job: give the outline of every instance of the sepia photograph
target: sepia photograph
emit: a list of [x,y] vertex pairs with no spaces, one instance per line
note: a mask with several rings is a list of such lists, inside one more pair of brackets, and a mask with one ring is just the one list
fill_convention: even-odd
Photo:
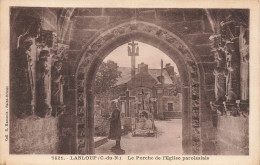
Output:
[[61,155],[58,160],[92,160],[106,159],[121,160],[123,156],[128,156],[128,160],[156,160],[154,155],[161,156],[163,160],[209,160],[210,156],[239,156],[248,157],[252,154],[250,124],[255,122],[252,118],[252,110],[260,109],[251,105],[251,86],[252,66],[251,35],[251,26],[255,23],[250,20],[252,13],[249,8],[237,7],[223,8],[177,7],[91,7],[83,6],[77,7],[49,6],[18,6],[12,5],[8,7],[9,15],[8,35],[9,54],[5,54],[9,60],[6,67],[10,70],[6,80],[9,84],[2,93],[7,96],[5,121],[8,135],[4,136],[9,146],[6,154],[11,156],[48,155],[54,161]]
[[10,109],[11,114],[10,143],[10,154],[133,154],[137,155],[150,154],[167,154],[248,155],[249,149],[248,143],[249,89],[249,9],[161,9],[103,8],[55,8],[11,7],[10,12]]

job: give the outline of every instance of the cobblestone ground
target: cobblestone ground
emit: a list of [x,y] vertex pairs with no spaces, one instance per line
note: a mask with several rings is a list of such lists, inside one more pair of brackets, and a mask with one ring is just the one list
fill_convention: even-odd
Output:
[[[155,124],[157,128],[157,133],[155,137],[132,137],[131,133],[125,136],[122,136],[121,143],[121,148],[125,150],[125,154],[128,155],[147,155],[145,154],[154,155],[181,155],[182,153],[182,120],[180,119],[171,119],[173,120],[161,121],[155,121]],[[115,145],[115,141],[111,140],[110,139],[107,143],[97,148],[96,147],[95,153],[99,155],[104,154],[104,155],[109,154],[113,155],[114,153],[110,151],[110,148]]]

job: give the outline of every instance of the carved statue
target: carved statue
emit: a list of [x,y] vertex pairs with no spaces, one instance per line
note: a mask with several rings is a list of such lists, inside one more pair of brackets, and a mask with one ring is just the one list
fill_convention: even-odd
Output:
[[249,43],[248,29],[247,29],[242,26],[240,26],[239,46],[240,54],[240,74],[241,80],[240,84],[241,96],[241,100],[246,101],[250,100],[249,99]]
[[235,42],[227,42],[225,46],[226,61],[226,65],[228,72],[226,75],[226,97],[228,101],[234,100],[232,101],[239,99],[240,93],[240,72],[239,68],[240,66],[239,64],[240,60],[238,49],[238,44],[235,40]]
[[217,67],[215,68],[213,73],[215,76],[215,94],[216,102],[221,103],[225,100],[226,88],[226,80],[225,76],[227,73],[227,69],[225,67],[225,56],[223,52],[219,50],[214,52],[215,62],[217,63]]
[[56,61],[55,63],[54,61],[54,66],[52,67],[51,76],[52,81],[51,88],[51,102],[53,110],[53,113],[51,113],[55,116],[59,115],[63,112],[64,108],[63,99],[63,90],[64,80],[62,75],[61,74],[62,62],[60,61]]
[[34,20],[31,24],[24,29],[24,33],[21,34],[17,39],[17,48],[15,52],[16,57],[15,61],[15,65],[16,93],[16,99],[17,105],[19,105],[18,111],[16,112],[18,117],[25,117],[33,114],[34,113],[35,101],[35,78],[33,70],[34,70],[33,65],[33,56],[36,57],[36,54],[32,54],[31,50],[31,46],[34,44],[34,39],[38,37],[40,30],[40,20]]
[[22,47],[19,47],[16,51],[17,58],[16,59],[16,67],[15,71],[16,79],[16,90],[17,94],[16,99],[18,105],[20,104],[23,106],[19,108],[19,112],[17,113],[18,117],[24,117],[32,114],[33,113],[34,105],[32,104],[33,92],[33,88],[34,84],[32,74],[32,60],[30,54],[31,49],[32,41],[29,40],[20,45]]
[[42,50],[40,53],[39,57],[39,61],[38,61],[36,70],[37,72],[37,76],[36,93],[37,99],[36,97],[37,114],[41,117],[50,116],[52,108],[51,109],[50,100],[50,94],[51,90],[50,79],[50,74],[48,60],[47,58],[50,56],[49,53],[50,52],[46,50]]
[[54,64],[54,66],[52,68],[52,72],[51,76],[52,80],[52,105],[58,105],[63,104],[63,86],[64,82],[62,81],[64,81],[62,76],[60,72],[60,71],[62,67],[62,62],[58,61],[57,60]]

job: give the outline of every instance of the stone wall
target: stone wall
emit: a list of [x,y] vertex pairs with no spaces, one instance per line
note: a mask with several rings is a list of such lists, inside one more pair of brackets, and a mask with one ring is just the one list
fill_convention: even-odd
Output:
[[[161,27],[181,37],[196,53],[196,62],[204,68],[200,68],[203,72],[200,73],[202,87],[200,92],[203,98],[201,104],[201,116],[198,117],[202,119],[200,122],[204,129],[205,127],[207,132],[214,135],[214,131],[211,118],[211,110],[209,105],[209,101],[214,99],[214,79],[213,70],[215,66],[214,57],[211,53],[209,38],[213,33],[210,25],[204,10],[176,9],[116,9],[110,8],[108,9],[96,8],[94,9],[75,9],[73,18],[71,20],[70,40],[69,63],[72,65],[81,58],[83,47],[93,40],[105,30],[120,24],[134,20],[150,23]],[[207,149],[199,151],[205,154],[214,154],[215,142],[212,138],[201,137],[202,147],[206,148],[208,146],[214,146],[214,149]],[[191,113],[189,111],[185,111],[186,115]],[[182,68],[177,68],[182,72]],[[187,126],[191,124],[186,122]],[[149,45],[151,41],[147,41]],[[190,133],[187,137],[190,137]]]
[[[248,126],[248,119],[246,120],[241,117],[235,118],[231,116],[221,116],[217,118],[216,126],[213,122],[212,111],[210,108],[210,101],[215,100],[214,83],[214,78],[213,71],[216,66],[214,56],[211,52],[211,46],[209,38],[214,32],[207,18],[205,11],[200,9],[135,9],[91,8],[85,9],[81,8],[75,9],[34,8],[21,8],[18,15],[26,17],[32,16],[42,18],[42,29],[56,32],[59,40],[62,44],[67,44],[71,47],[67,51],[67,57],[64,59],[62,73],[65,79],[64,92],[64,103],[66,106],[66,112],[60,117],[55,119],[51,118],[39,119],[35,120],[29,119],[21,119],[17,120],[11,116],[14,122],[11,131],[16,131],[16,134],[10,136],[13,147],[11,152],[16,153],[22,153],[23,151],[19,150],[19,146],[23,145],[29,148],[24,148],[24,152],[34,152],[40,143],[45,150],[38,151],[44,153],[48,151],[52,153],[58,152],[63,154],[76,153],[76,123],[76,102],[75,97],[76,81],[75,74],[77,66],[86,45],[98,36],[105,30],[112,28],[119,24],[128,22],[132,20],[142,21],[165,29],[180,37],[194,53],[196,59],[196,63],[201,71],[199,77],[200,87],[199,96],[201,100],[199,110],[199,124],[196,130],[201,137],[197,137],[200,141],[202,147],[200,153],[205,154],[216,154],[215,149],[219,149],[221,154],[231,154],[246,153],[246,144],[237,145],[239,141],[246,141],[246,123]],[[34,143],[30,144],[30,138],[26,135],[35,133],[39,138],[41,129],[37,130],[30,126],[31,122],[37,125],[41,128],[46,123],[52,123],[53,129],[47,130],[41,130],[43,135],[52,133],[51,138],[46,140],[42,139],[36,142],[36,137]],[[18,29],[11,29],[12,34],[11,39],[11,48],[16,48],[16,38],[20,35]],[[11,19],[11,24],[19,25],[24,18],[20,20],[17,18]],[[231,152],[233,146],[239,146],[243,149],[237,153],[233,153],[235,149]],[[11,98],[10,102],[12,111],[16,110],[15,102]],[[59,149],[53,139],[59,133]],[[187,92],[187,88],[182,90],[186,92],[184,98],[190,97],[190,93]],[[183,110],[184,115],[192,113],[187,108]],[[193,124],[189,121],[182,124],[187,126]],[[11,84],[10,96],[14,95]],[[230,144],[229,148],[224,148],[226,143]],[[21,129],[27,128],[21,132],[18,122],[21,126]],[[223,129],[227,124],[230,129]],[[191,133],[184,136],[191,138]],[[24,144],[17,139],[24,139]],[[183,72],[182,68],[178,68],[181,74]],[[59,124],[59,129],[57,129],[57,121]],[[184,103],[183,106],[191,106]],[[238,128],[245,130],[241,132]],[[45,143],[47,140],[50,144]],[[218,141],[219,147],[216,146]],[[16,17],[12,14],[11,17]],[[148,45],[151,42],[147,41]],[[241,123],[244,123],[240,128]]]
[[248,118],[243,117],[243,116],[239,117],[229,116],[218,116],[217,128],[218,148],[218,154],[221,155],[248,155],[249,153],[249,136],[248,132],[249,124]]
[[214,54],[216,65],[213,73],[215,77],[210,80],[206,81],[206,85],[211,81],[215,80],[214,98],[210,103],[213,115],[214,116],[212,120],[217,133],[214,139],[217,145],[217,154],[224,155],[248,155],[249,149],[248,150],[249,140],[248,131],[249,127],[248,120],[250,111],[249,108],[249,55],[250,53],[248,48],[249,46],[249,10],[234,10],[232,11],[225,10],[221,11],[211,11],[216,19],[221,23],[215,25],[215,34],[210,37],[212,45],[212,54]]
[[57,154],[59,145],[58,122],[57,118],[50,117],[52,118],[29,118],[25,120],[23,119],[18,119],[14,122],[11,122],[10,139],[10,153],[13,154]]
[[[179,94],[175,96],[163,97],[162,100],[162,109],[159,113],[159,117],[161,112],[166,120],[167,117],[168,118],[180,118],[182,117],[181,113],[182,114],[181,104],[182,100],[180,92]],[[173,111],[168,111],[168,103],[173,103]]]
[[[20,112],[21,106],[25,103],[17,101],[17,87],[15,83],[17,81],[15,76],[15,69],[20,66],[16,66],[17,59],[20,54],[15,53],[19,47],[17,43],[19,36],[22,37],[29,35],[24,42],[20,41],[20,44],[23,44],[27,41],[32,41],[31,46],[27,51],[32,59],[32,72],[34,77],[37,74],[35,70],[37,61],[39,57],[39,53],[41,50],[40,46],[43,44],[41,41],[36,41],[40,36],[30,34],[33,30],[37,31],[36,27],[33,26],[36,21],[40,22],[39,26],[40,30],[38,35],[42,35],[43,30],[45,32],[56,33],[57,27],[57,10],[48,8],[33,8],[23,7],[19,8],[13,7],[12,6],[10,19],[12,19],[10,29],[11,33],[11,38],[10,47],[11,51],[10,58],[10,117],[10,154],[54,154],[58,153],[59,149],[60,136],[59,123],[60,118],[56,117],[50,117],[50,116],[43,118],[36,116],[35,111],[36,111],[35,104],[35,93],[34,88],[32,93],[34,99],[30,100],[33,108],[32,113],[17,117],[17,112]],[[21,97],[26,97],[30,98],[31,96],[24,95]],[[41,38],[42,41],[47,38]],[[35,78],[33,81],[35,82]]]

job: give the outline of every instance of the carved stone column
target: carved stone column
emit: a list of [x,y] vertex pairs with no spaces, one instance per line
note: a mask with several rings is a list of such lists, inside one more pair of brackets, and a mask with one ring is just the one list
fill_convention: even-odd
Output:
[[15,98],[17,106],[16,115],[17,117],[22,118],[29,116],[34,114],[35,106],[35,85],[36,75],[35,77],[36,49],[35,40],[39,35],[41,24],[40,18],[32,21],[32,23],[28,25],[23,33],[18,36],[17,41],[17,48],[15,52],[15,59],[14,63],[15,71]]
[[81,68],[81,69],[78,75],[77,76],[77,102],[76,100],[77,108],[77,121],[76,126],[77,124],[76,130],[77,136],[76,134],[77,148],[77,154],[86,154],[87,152],[87,146],[88,144],[86,140],[87,135],[86,134],[86,128],[87,130],[86,121],[87,116],[86,111],[86,102],[84,99],[85,95],[84,93],[85,91],[84,86],[85,88],[84,77],[84,68]]
[[40,53],[38,59],[36,69],[37,80],[36,81],[36,111],[37,115],[41,117],[45,117],[50,116],[52,112],[51,101],[51,61],[52,57],[55,53],[57,48],[57,40],[56,35],[54,32],[50,31],[42,30],[40,36],[37,40],[37,45]]

